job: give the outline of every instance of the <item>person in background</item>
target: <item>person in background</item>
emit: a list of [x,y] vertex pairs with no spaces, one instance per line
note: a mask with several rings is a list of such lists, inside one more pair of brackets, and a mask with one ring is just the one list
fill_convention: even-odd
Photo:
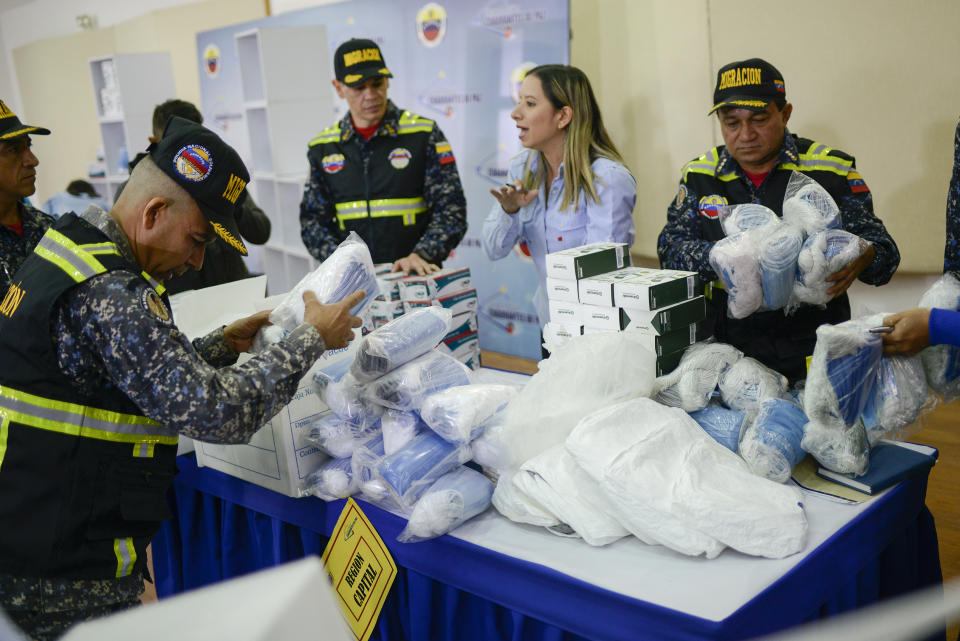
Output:
[[599,107],[588,79],[579,68],[563,65],[542,65],[528,71],[519,90],[519,102],[511,114],[518,127],[521,144],[528,149],[512,160],[507,184],[490,192],[497,201],[484,222],[482,239],[484,249],[491,260],[503,259],[521,239],[526,242],[538,273],[540,283],[534,302],[542,326],[549,320],[545,290],[545,254],[602,240],[633,244],[635,227],[632,214],[636,199],[636,182],[604,127]]
[[15,272],[31,252],[55,219],[25,202],[26,198],[35,192],[36,171],[39,161],[31,148],[31,135],[50,135],[49,129],[23,124],[4,102],[0,100],[0,305],[5,300]]
[[109,213],[93,205],[80,214],[65,214],[54,224],[15,275],[22,295],[0,308],[0,536],[0,607],[35,640],[57,639],[72,623],[134,606],[144,588],[148,543],[169,511],[166,494],[174,478],[178,433],[207,442],[243,443],[294,397],[300,379],[326,350],[347,347],[361,321],[348,311],[365,296],[358,290],[337,304],[321,305],[310,291],[304,295],[304,322],[265,351],[237,366],[238,352],[249,350],[256,332],[267,323],[267,311],[236,321],[190,343],[175,325],[160,281],[202,265],[206,248],[218,237],[238,253],[246,253],[234,215],[249,176],[237,153],[212,132],[182,118],[173,117],[162,138],[134,168],[127,186]]
[[341,121],[319,133],[308,145],[309,177],[300,206],[301,237],[308,252],[318,260],[325,260],[353,230],[368,244],[374,263],[392,263],[392,270],[422,274],[435,272],[461,240],[467,230],[466,203],[451,146],[435,122],[408,111],[401,111],[387,97],[390,74],[377,43],[364,39],[351,39],[339,45],[334,56],[334,90],[348,103],[349,111]]
[[[878,286],[888,282],[900,263],[899,250],[880,219],[874,215],[871,192],[856,169],[854,157],[815,141],[790,133],[786,126],[794,107],[787,102],[783,76],[770,62],[755,58],[726,64],[718,71],[711,114],[717,114],[724,143],[683,166],[677,194],[667,209],[667,221],[659,236],[657,250],[662,268],[698,271],[707,285],[707,323],[718,341],[730,344],[786,376],[792,382],[806,377],[806,358],[812,354],[818,325],[846,321],[852,316],[846,291],[855,280]],[[870,242],[870,248],[859,258],[825,279],[834,283],[827,293],[834,297],[823,309],[805,304],[787,317],[782,310],[760,311],[740,320],[727,317],[727,297],[708,259],[711,248],[725,236],[719,218],[720,206],[759,202],[781,216],[785,190],[793,170],[802,173],[823,186],[839,207],[843,229]]]
[[68,212],[81,213],[91,204],[96,205],[102,209],[109,209],[109,205],[95,190],[92,184],[82,179],[78,179],[70,182],[64,191],[54,195],[43,204],[42,210],[56,218]]
[[946,225],[946,236],[943,272],[952,274],[960,279],[960,123],[958,123],[955,133],[954,150],[954,158],[951,178],[948,190],[945,221]]
[[[172,278],[164,284],[170,294],[212,286],[247,278],[251,275],[242,257],[221,239],[217,239],[207,250],[202,268],[188,271]],[[236,219],[240,235],[244,241],[259,245],[266,243],[269,239],[271,231],[271,221],[245,189],[238,204]],[[177,116],[198,124],[203,124],[203,116],[193,103],[178,99],[170,99],[155,107],[152,120],[152,136],[148,137],[151,144],[158,143],[162,136],[164,128],[171,117]],[[131,170],[148,153],[140,152],[129,165]],[[117,189],[117,200],[125,187],[125,183]]]

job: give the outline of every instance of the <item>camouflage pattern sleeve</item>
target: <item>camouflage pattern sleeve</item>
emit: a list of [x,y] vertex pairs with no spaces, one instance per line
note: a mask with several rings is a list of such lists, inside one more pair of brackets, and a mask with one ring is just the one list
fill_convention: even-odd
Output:
[[676,197],[667,209],[667,221],[658,238],[657,251],[661,268],[699,272],[705,282],[715,280],[717,276],[709,262],[709,254],[714,242],[701,239],[698,205],[698,196],[681,180]]
[[217,369],[205,362],[174,324],[165,308],[156,306],[159,298],[141,277],[128,272],[110,272],[83,283],[69,291],[59,302],[53,336],[62,370],[76,382],[77,386],[94,398],[108,385],[126,394],[145,415],[192,438],[217,443],[243,443],[292,398],[301,377],[324,351],[323,338],[315,328],[304,323],[283,340],[240,365]]
[[888,282],[900,264],[900,254],[897,246],[880,219],[874,215],[872,196],[863,179],[856,171],[851,171],[848,177],[847,193],[841,195],[837,200],[845,230],[871,242],[876,254],[872,263],[859,276],[859,280],[870,285],[882,285]]
[[946,238],[944,254],[944,273],[951,272],[960,279],[960,124],[959,122],[955,133],[954,160],[951,179],[947,196],[946,213]]
[[467,231],[466,202],[452,149],[441,130],[434,124],[427,145],[427,157],[424,181],[423,195],[431,214],[431,219],[423,235],[414,248],[415,252],[434,264],[440,265],[460,242]]
[[221,327],[206,335],[193,340],[192,344],[194,348],[203,360],[214,367],[218,368],[225,367],[232,365],[237,361],[239,354],[232,349],[226,341],[224,334],[224,327]]
[[325,260],[347,236],[338,226],[330,192],[324,181],[321,168],[317,166],[313,158],[308,154],[310,165],[310,176],[305,186],[304,193],[300,206],[301,237],[305,247],[313,257],[320,261]]

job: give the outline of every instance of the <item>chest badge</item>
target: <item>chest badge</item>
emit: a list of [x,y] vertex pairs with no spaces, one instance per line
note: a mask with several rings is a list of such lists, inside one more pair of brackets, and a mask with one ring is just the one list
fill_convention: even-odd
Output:
[[399,170],[403,169],[409,165],[412,155],[410,151],[404,148],[397,148],[390,152],[389,157],[390,163],[394,168]]
[[329,174],[336,174],[344,168],[345,160],[344,156],[341,154],[331,154],[322,158],[322,167],[325,172]]
[[725,197],[714,194],[700,198],[698,207],[700,214],[705,217],[711,219],[719,219],[719,209],[729,203]]

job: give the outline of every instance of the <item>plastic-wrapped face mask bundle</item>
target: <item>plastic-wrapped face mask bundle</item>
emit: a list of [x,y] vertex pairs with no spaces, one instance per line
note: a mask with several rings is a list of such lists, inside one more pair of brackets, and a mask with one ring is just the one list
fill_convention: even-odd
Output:
[[788,380],[782,375],[752,358],[745,357],[732,364],[720,378],[719,387],[723,401],[729,408],[752,414],[757,411],[759,403],[766,399],[779,397],[787,391]]
[[789,225],[780,224],[773,228],[764,229],[764,236],[758,244],[758,258],[761,274],[764,307],[771,310],[783,308],[788,304],[795,285],[797,262],[803,239],[801,231]]
[[476,384],[448,388],[427,397],[423,403],[421,410],[421,417],[428,427],[446,440],[452,443],[468,443],[481,434],[488,419],[501,410],[519,393],[519,387],[512,385],[484,384]]
[[731,365],[743,357],[741,352],[729,344],[705,342],[692,345],[685,351],[677,368],[673,371],[655,380],[652,397],[663,405],[680,408],[687,412],[692,412],[706,407],[722,376]]
[[596,481],[580,468],[562,443],[553,447],[526,462],[514,477],[513,482],[521,491],[538,503],[544,506],[562,522],[566,524],[587,543],[594,546],[604,546],[630,534],[616,519],[607,514],[603,508],[609,503]]
[[[932,389],[943,397],[944,401],[948,402],[960,397],[960,348],[949,345],[939,345],[926,348],[920,352],[928,383]],[[953,310],[960,310],[960,282],[953,275],[948,273],[939,278],[922,296],[919,302],[919,307]]]
[[367,294],[364,299],[350,310],[352,315],[359,315],[380,292],[370,254],[366,245],[355,232],[351,232],[348,236],[326,260],[312,272],[306,276],[286,295],[282,301],[270,314],[270,322],[290,332],[304,320],[303,293],[308,290],[315,293],[320,303],[329,304],[341,301],[354,292],[361,289]]
[[739,233],[771,225],[779,225],[779,217],[770,209],[763,205],[751,203],[722,207],[719,213],[722,227],[726,236],[732,236]]
[[348,360],[342,359],[320,370],[313,373],[312,378],[314,390],[322,402],[329,407],[329,402],[327,398],[327,393],[331,385],[341,381],[347,373],[350,365]]
[[336,458],[349,457],[354,451],[358,447],[368,440],[379,428],[379,422],[368,425],[354,423],[340,417],[333,413],[328,413],[315,420],[307,429],[305,438],[316,444],[327,453]]
[[331,459],[309,476],[306,483],[314,495],[323,500],[329,501],[347,497],[359,490],[359,484],[353,475],[352,462],[352,457]]
[[754,473],[776,482],[783,483],[789,479],[794,466],[802,460],[806,454],[801,445],[807,418],[802,409],[793,402],[772,397],[760,403],[758,414],[746,432],[740,446],[739,452]]
[[359,344],[356,356],[351,367],[351,372],[358,381],[365,383],[373,380],[433,349],[441,341],[448,331],[452,316],[449,310],[441,307],[429,307],[417,310],[393,320],[362,338]]
[[826,229],[838,229],[842,227],[842,222],[837,204],[826,190],[812,178],[794,170],[791,175],[785,193],[783,205],[783,222],[802,230],[805,235],[809,236]]
[[833,297],[826,292],[834,283],[825,281],[826,277],[842,269],[865,253],[870,245],[867,241],[843,230],[829,229],[812,235],[805,240],[798,256],[797,280],[794,290],[794,298],[800,302],[819,305],[824,305]]
[[398,536],[399,542],[415,542],[433,538],[452,531],[468,520],[484,511],[489,507],[494,488],[492,482],[480,473],[465,467],[461,467],[440,477],[413,506],[407,525]]
[[720,444],[734,452],[738,450],[741,436],[746,416],[744,412],[732,410],[717,406],[708,406],[702,409],[690,412],[690,416],[694,419],[707,434]]
[[914,423],[926,403],[928,391],[923,364],[919,355],[913,356],[882,356],[878,370],[876,383],[863,411],[863,419],[871,445],[881,438],[890,436],[902,437],[907,427]]
[[354,479],[366,500],[388,510],[396,512],[402,511],[400,507],[392,497],[385,483],[375,473],[375,469],[385,457],[383,435],[378,433],[356,449],[351,458],[351,465]]
[[343,419],[361,427],[370,427],[378,424],[385,408],[370,401],[364,394],[364,386],[357,382],[350,374],[346,374],[338,381],[324,381],[319,375],[315,375],[314,380],[315,388],[324,390],[320,393],[321,399],[334,413]]
[[452,445],[431,431],[426,431],[407,443],[405,447],[391,455],[385,457],[376,468],[377,475],[384,480],[394,499],[404,508],[409,508],[426,490],[436,479],[470,459],[470,447]]
[[727,312],[730,317],[739,319],[747,317],[759,309],[763,303],[762,283],[759,263],[756,254],[756,246],[754,237],[750,231],[723,238],[715,243],[709,254],[709,262],[723,283],[728,296]]
[[391,409],[387,409],[381,418],[381,426],[385,453],[389,455],[399,450],[426,428],[418,415],[414,412],[405,412]]
[[386,407],[404,411],[418,410],[428,395],[449,387],[470,384],[469,369],[450,355],[433,350],[373,381],[365,386],[364,395],[368,400]]

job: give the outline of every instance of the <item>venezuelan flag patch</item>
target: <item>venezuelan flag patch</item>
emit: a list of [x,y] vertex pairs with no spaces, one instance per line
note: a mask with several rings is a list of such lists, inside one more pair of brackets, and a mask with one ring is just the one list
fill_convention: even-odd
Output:
[[439,163],[444,164],[450,163],[455,161],[451,146],[447,141],[437,142],[435,147]]
[[850,171],[847,175],[848,185],[850,186],[852,193],[868,193],[870,190],[862,177],[857,171]]

